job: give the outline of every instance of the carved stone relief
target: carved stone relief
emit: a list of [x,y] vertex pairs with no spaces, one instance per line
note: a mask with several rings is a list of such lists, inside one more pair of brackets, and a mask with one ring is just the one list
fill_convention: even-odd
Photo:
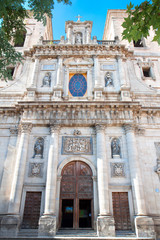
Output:
[[85,154],[92,155],[93,153],[92,148],[93,150],[92,143],[92,137],[62,137],[62,154]]
[[125,177],[125,170],[124,167],[125,169],[125,164],[123,163],[111,163],[111,177]]
[[38,157],[43,158],[44,144],[44,139],[41,137],[37,138],[37,139],[34,145],[34,153],[32,158]]
[[43,177],[43,165],[45,164],[41,163],[29,163],[29,172],[28,176],[31,177]]

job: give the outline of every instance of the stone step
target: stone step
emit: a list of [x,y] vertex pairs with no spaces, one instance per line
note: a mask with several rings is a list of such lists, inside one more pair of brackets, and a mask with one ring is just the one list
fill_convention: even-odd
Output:
[[0,237],[0,239],[9,240],[39,240],[37,239],[46,240],[54,240],[52,239],[57,240],[155,240],[155,238],[144,238],[128,237],[81,237],[77,236],[79,237],[73,236],[75,237],[70,236],[58,237],[60,236],[56,236],[51,238],[49,237],[20,237]]

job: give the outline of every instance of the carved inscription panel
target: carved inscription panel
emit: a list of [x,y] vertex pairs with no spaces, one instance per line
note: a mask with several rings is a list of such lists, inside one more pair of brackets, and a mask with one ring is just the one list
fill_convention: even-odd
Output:
[[92,137],[62,137],[62,154],[85,154],[89,155],[93,154],[92,148],[93,150],[92,143]]

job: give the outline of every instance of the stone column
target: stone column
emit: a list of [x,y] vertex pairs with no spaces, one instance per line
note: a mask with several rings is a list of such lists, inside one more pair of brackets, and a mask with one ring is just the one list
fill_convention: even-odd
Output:
[[97,219],[97,230],[98,236],[114,236],[115,234],[114,220],[110,213],[109,199],[108,176],[109,173],[108,168],[108,163],[106,155],[106,151],[105,130],[105,126],[103,125],[96,125],[96,131],[97,159],[97,170],[98,186],[98,190],[99,210],[99,215]]
[[50,140],[49,152],[48,157],[47,176],[46,185],[45,198],[45,202],[44,213],[39,222],[39,236],[54,236],[56,233],[56,198],[57,174],[58,154],[58,134],[60,129],[60,125],[52,125],[50,129],[51,133]]
[[9,202],[8,215],[6,216],[2,219],[1,228],[3,233],[7,235],[11,235],[16,236],[17,234],[20,223],[20,206],[23,187],[24,181],[26,162],[27,158],[28,148],[29,136],[32,128],[32,124],[30,123],[21,123],[20,128],[20,135],[18,143],[19,143],[17,147],[15,164],[14,173],[11,190],[10,198]]
[[126,135],[127,149],[130,168],[131,181],[132,187],[132,191],[134,200],[135,216],[135,225],[137,237],[154,237],[154,223],[151,217],[147,216],[146,206],[142,180],[139,162],[135,135],[133,126],[129,124],[125,124],[124,127]]

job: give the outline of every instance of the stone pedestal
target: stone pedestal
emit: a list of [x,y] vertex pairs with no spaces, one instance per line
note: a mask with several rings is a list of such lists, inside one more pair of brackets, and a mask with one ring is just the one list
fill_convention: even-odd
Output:
[[4,216],[2,219],[1,224],[1,233],[0,235],[3,236],[12,237],[16,237],[19,230],[20,222],[20,216],[18,215],[6,215],[8,216]]
[[45,215],[41,217],[39,221],[39,223],[38,236],[43,237],[52,237],[56,235],[56,216],[50,216],[52,215],[47,216],[47,214],[45,217]]
[[107,237],[111,236],[114,237],[115,235],[115,225],[114,218],[111,216],[99,216],[97,219],[97,234],[98,236]]
[[137,216],[135,219],[136,236],[139,237],[150,237],[154,238],[155,236],[155,232],[153,219],[151,217],[147,216]]

